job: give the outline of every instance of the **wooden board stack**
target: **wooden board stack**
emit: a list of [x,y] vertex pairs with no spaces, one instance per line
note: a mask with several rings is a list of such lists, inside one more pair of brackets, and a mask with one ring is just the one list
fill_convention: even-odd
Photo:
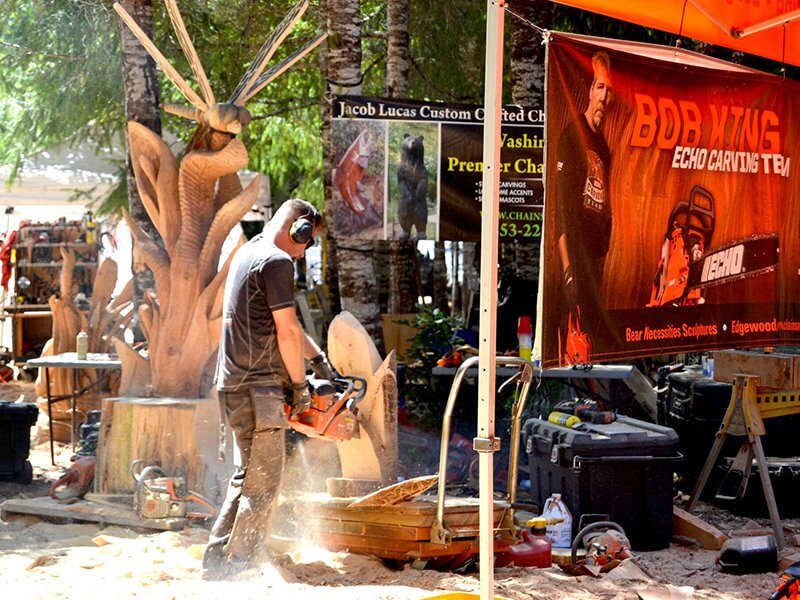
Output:
[[[309,529],[317,534],[319,544],[331,550],[371,555],[394,560],[465,559],[479,553],[478,541],[479,527],[479,503],[477,498],[445,498],[444,522],[453,534],[453,542],[447,545],[431,544],[431,528],[436,516],[436,496],[431,495],[421,496],[410,501],[388,506],[349,506],[356,498],[333,498],[325,494],[309,494],[298,499],[297,514],[304,514]],[[494,515],[495,528],[499,524],[508,504],[504,502],[495,502]],[[498,541],[495,546],[498,551],[506,546]]]

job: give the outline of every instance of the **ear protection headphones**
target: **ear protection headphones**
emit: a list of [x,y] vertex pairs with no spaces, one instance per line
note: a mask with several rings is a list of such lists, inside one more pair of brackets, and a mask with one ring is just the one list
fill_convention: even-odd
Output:
[[313,236],[315,225],[319,215],[312,209],[309,213],[297,218],[292,224],[289,231],[289,237],[294,243],[305,244],[307,248],[314,244]]

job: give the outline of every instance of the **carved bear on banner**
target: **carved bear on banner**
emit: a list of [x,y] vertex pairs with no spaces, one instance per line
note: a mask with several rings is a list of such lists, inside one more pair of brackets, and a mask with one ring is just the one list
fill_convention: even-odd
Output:
[[401,148],[401,160],[397,174],[399,192],[398,211],[398,218],[402,230],[401,239],[407,239],[411,237],[412,228],[416,228],[416,239],[425,239],[428,217],[427,200],[429,175],[424,163],[424,149],[423,136],[412,136],[405,132]]

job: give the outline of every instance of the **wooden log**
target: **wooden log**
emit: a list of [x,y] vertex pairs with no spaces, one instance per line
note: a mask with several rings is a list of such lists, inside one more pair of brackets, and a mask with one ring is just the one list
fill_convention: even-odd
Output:
[[675,506],[673,508],[673,535],[695,539],[704,548],[712,550],[719,550],[727,537],[714,526],[691,514]]
[[768,353],[757,351],[726,350],[714,352],[714,380],[732,383],[736,373],[757,375],[760,379],[758,385],[764,387],[789,390],[800,388],[800,355],[781,353]]
[[66,519],[70,521],[77,521],[96,522],[123,526],[161,530],[180,531],[187,527],[190,523],[189,519],[176,517],[160,519],[145,519],[135,513],[131,507],[97,503],[85,500],[74,504],[63,504],[47,496],[36,498],[24,499],[20,498],[8,500],[0,504],[0,518],[5,521],[8,516],[21,514],[39,516],[49,519]]
[[226,479],[233,470],[230,457],[226,464],[218,460],[219,405],[216,398],[197,399],[143,398],[106,398],[103,403],[94,492],[103,494],[132,493],[135,489],[135,481],[130,473],[131,462],[142,459],[146,465],[159,464],[168,475],[184,477],[189,489],[197,492],[216,503],[224,496]]

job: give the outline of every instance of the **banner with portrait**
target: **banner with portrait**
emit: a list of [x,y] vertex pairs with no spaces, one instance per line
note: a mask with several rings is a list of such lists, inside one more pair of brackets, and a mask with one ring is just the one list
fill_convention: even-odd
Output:
[[607,361],[673,353],[796,343],[800,340],[800,192],[796,161],[800,143],[800,83],[670,48],[555,34],[547,47],[547,121],[542,358],[544,366]]
[[[347,239],[420,239],[474,241],[480,240],[482,191],[483,107],[355,97],[336,97],[332,108],[333,166],[332,228],[335,237]],[[540,239],[542,220],[544,149],[543,110],[509,105],[502,110],[501,173],[499,234],[501,241],[531,242]]]

